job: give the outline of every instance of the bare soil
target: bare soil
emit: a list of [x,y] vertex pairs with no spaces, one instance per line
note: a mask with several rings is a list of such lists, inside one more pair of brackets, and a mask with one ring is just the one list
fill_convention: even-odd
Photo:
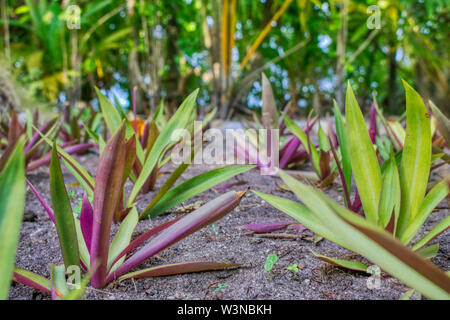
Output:
[[[264,238],[237,227],[249,223],[279,221],[288,221],[292,219],[263,201],[251,192],[247,192],[240,206],[215,224],[215,228],[207,227],[190,236],[140,265],[136,270],[161,264],[188,261],[215,261],[243,263],[243,267],[232,270],[209,272],[116,282],[112,283],[101,291],[89,287],[85,299],[294,299],[397,299],[408,290],[406,286],[396,279],[388,276],[382,278],[380,289],[369,290],[367,286],[368,275],[361,273],[353,272],[329,265],[315,258],[310,249],[337,258],[356,258],[351,252],[327,240],[314,243],[314,234],[308,230],[300,232],[289,228],[276,233],[291,234],[287,237]],[[56,230],[46,213],[33,194],[28,191],[24,220],[17,255],[17,266],[49,278],[50,264],[62,264],[62,260]],[[248,183],[230,188],[235,190],[252,189],[296,200],[293,194],[281,191],[277,184],[282,182],[279,178],[260,175],[259,170],[254,169],[237,177]],[[136,231],[136,236],[153,226],[160,224],[179,215],[182,207],[206,202],[218,195],[210,190],[173,209],[171,213],[149,220],[139,222]],[[441,235],[432,242],[440,244],[439,254],[431,261],[444,270],[450,270],[450,232]],[[48,168],[40,168],[27,176],[50,204]],[[49,297],[20,284],[12,283],[9,299],[49,299]],[[449,214],[448,204],[445,200],[432,214],[422,229],[423,233]],[[93,176],[98,160],[98,155],[89,154],[77,157]],[[272,282],[264,266],[266,256],[272,253],[278,254],[279,259],[275,266]],[[342,203],[342,193],[337,189],[341,186],[337,183],[324,191],[333,198]],[[193,166],[181,177],[181,181],[206,170],[205,166]],[[138,210],[144,209],[155,193],[151,193],[138,197]],[[82,196],[82,188],[72,187],[75,193],[73,208]],[[76,181],[68,171],[63,170],[67,186]],[[297,273],[286,269],[294,263],[300,267]],[[167,174],[157,182],[157,188],[163,184]],[[170,168],[163,167],[163,172],[169,172]],[[126,187],[131,191],[131,184]],[[218,290],[219,283],[223,290]]]

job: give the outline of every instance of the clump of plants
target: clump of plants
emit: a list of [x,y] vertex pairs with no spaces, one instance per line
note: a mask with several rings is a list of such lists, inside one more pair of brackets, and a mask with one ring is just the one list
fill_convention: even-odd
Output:
[[[426,259],[436,256],[438,244],[427,246],[433,239],[450,227],[450,217],[446,217],[420,239],[415,240],[418,231],[434,209],[449,193],[448,177],[435,185],[427,192],[431,158],[431,131],[428,111],[418,93],[404,82],[406,93],[406,128],[404,144],[399,169],[392,150],[389,159],[383,164],[384,170],[380,167],[374,147],[362,114],[349,84],[346,99],[346,124],[345,131],[352,175],[359,193],[363,211],[357,214],[340,205],[322,192],[304,184],[282,171],[278,172],[284,181],[305,206],[289,200],[255,191],[255,193],[275,207],[291,216],[316,233],[344,247],[360,254],[389,273],[430,298],[445,299],[450,298],[450,277]],[[328,257],[315,253],[318,258],[342,267],[360,271],[367,272],[368,266],[358,261],[350,261]]]
[[[24,141],[24,151],[26,170],[28,172],[32,171],[42,166],[50,164],[51,155],[50,146],[45,143],[45,139],[55,139],[61,131],[61,124],[58,118],[54,118],[39,125],[39,113],[37,112],[33,115],[29,112],[25,112],[25,124],[21,125],[19,118],[16,112],[12,110],[8,121],[1,123],[1,128],[4,133],[0,131],[0,139],[1,143],[4,147],[4,151],[0,158],[0,168],[4,166],[15,147],[19,138],[23,137]],[[88,142],[82,143],[76,140],[65,140],[60,147],[68,154],[77,154],[85,152],[96,145]]]
[[[102,93],[97,91],[103,116],[111,134],[116,134],[123,122],[127,144],[126,152],[127,162],[130,167],[127,171],[127,178],[134,184],[127,201],[122,200],[125,194],[121,192],[119,208],[115,221],[121,221],[128,213],[140,193],[146,193],[153,189],[161,167],[171,160],[170,150],[177,144],[191,142],[183,140],[183,130],[193,130],[193,122],[196,114],[195,101],[198,90],[187,97],[177,111],[169,120],[158,127],[159,111],[155,114],[153,119],[145,124],[144,134],[140,139],[132,123],[112,105]],[[229,166],[212,170],[193,177],[174,187],[176,182],[191,164],[198,149],[192,146],[190,155],[186,156],[184,160],[169,176],[152,200],[140,214],[140,218],[154,217],[192,197],[209,189],[221,183],[230,178],[248,170],[254,167],[249,165]],[[100,136],[93,136],[101,151],[106,144]],[[83,180],[92,180],[88,178]]]
[[[249,170],[255,166],[234,166],[215,170],[190,179],[171,189],[170,188],[185,169],[184,163],[175,170],[153,199],[152,203],[159,205],[158,210],[151,212],[146,209],[140,215],[136,208],[136,198],[152,170],[164,160],[165,151],[170,145],[179,141],[179,137],[173,137],[173,132],[187,125],[189,112],[194,108],[195,93],[186,100],[155,140],[145,159],[142,171],[137,179],[133,174],[133,166],[138,156],[138,142],[134,131],[126,120],[116,119],[121,122],[107,142],[100,146],[101,154],[95,179],[71,156],[53,142],[50,172],[50,192],[53,206],[48,205],[34,187],[29,183],[31,188],[47,212],[58,233],[64,265],[52,267],[52,279],[49,280],[21,269],[15,268],[14,280],[51,294],[54,298],[77,297],[83,293],[83,286],[72,293],[63,279],[63,267],[67,270],[72,266],[80,267],[87,272],[93,287],[100,288],[117,279],[121,280],[229,268],[237,265],[230,263],[197,261],[164,265],[134,272],[129,272],[144,261],[198,230],[214,222],[233,210],[239,203],[245,192],[231,191],[220,196],[187,215],[172,220],[147,231],[131,242],[132,235],[140,217],[144,217],[148,214],[155,216],[205,190],[239,173]],[[85,191],[79,215],[74,214],[61,170],[61,160],[78,181]],[[128,179],[134,180],[134,186],[128,199],[125,198],[125,184]],[[110,244],[111,228],[114,221],[121,222],[118,230]],[[52,142],[43,135],[46,142]]]
[[[262,117],[261,121],[254,113],[255,127],[259,130],[265,130],[265,136],[263,131],[258,135],[254,132],[257,130],[246,130],[245,135],[235,134],[237,144],[234,148],[235,153],[241,158],[248,162],[257,164],[258,168],[264,170],[270,173],[270,168],[277,166],[281,168],[292,167],[308,159],[308,149],[301,148],[301,142],[295,134],[288,136],[284,134],[286,127],[289,129],[288,122],[293,124],[293,114],[289,113],[290,116],[285,115],[281,118],[277,108],[272,88],[270,83],[264,73],[262,75]],[[279,150],[273,149],[278,152],[279,163],[273,163],[270,152],[272,152],[271,147],[275,140],[280,143]],[[304,131],[308,135],[316,123],[317,117],[315,117],[311,120],[308,116],[308,123]],[[267,151],[260,147],[261,144],[267,146]]]

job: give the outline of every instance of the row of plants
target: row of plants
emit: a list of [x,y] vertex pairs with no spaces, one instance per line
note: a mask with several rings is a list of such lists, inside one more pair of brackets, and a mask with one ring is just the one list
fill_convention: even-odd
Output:
[[[81,124],[81,115],[60,119],[53,119],[40,125],[38,116],[27,115],[23,126],[13,111],[7,125],[2,127],[3,154],[0,160],[0,255],[2,278],[0,285],[0,298],[7,298],[10,279],[52,295],[53,299],[80,299],[89,283],[95,288],[103,288],[112,281],[222,269],[240,266],[229,262],[197,261],[163,265],[136,271],[132,271],[146,260],[229,213],[240,203],[245,191],[226,192],[192,212],[148,230],[136,238],[132,234],[140,219],[157,216],[230,178],[264,164],[227,166],[202,173],[176,185],[177,181],[190,165],[191,161],[185,161],[172,170],[159,190],[154,190],[161,168],[170,161],[172,149],[183,141],[182,129],[186,129],[193,137],[196,129],[193,123],[197,117],[195,105],[197,91],[189,95],[170,119],[164,118],[162,106],[145,121],[137,118],[135,113],[131,121],[119,105],[114,105],[97,89],[101,109],[87,125]],[[442,177],[441,181],[429,182],[430,171],[450,161],[444,147],[449,144],[449,120],[431,103],[432,117],[417,92],[405,83],[406,97],[406,131],[401,124],[386,120],[374,100],[368,129],[350,85],[348,83],[345,107],[345,121],[336,103],[334,110],[334,127],[329,120],[327,134],[318,121],[317,137],[310,136],[317,118],[309,119],[304,130],[286,113],[279,115],[269,81],[263,75],[263,121],[255,117],[255,125],[270,129],[279,128],[281,132],[280,164],[277,173],[286,184],[279,187],[294,193],[304,204],[252,190],[258,196],[318,235],[362,255],[365,259],[429,298],[450,299],[450,276],[428,261],[438,253],[438,244],[427,245],[437,236],[450,228],[450,217],[446,217],[422,238],[415,237],[433,210],[449,195],[450,176]],[[50,265],[50,280],[14,266],[15,256],[26,193],[26,184],[39,200],[57,230],[64,265]],[[50,163],[50,205],[26,177],[27,172]],[[63,164],[84,190],[79,212],[72,209],[62,171]],[[72,155],[90,150],[100,153],[95,179]],[[316,257],[332,264],[357,271],[368,272],[370,264],[328,257],[313,251]],[[337,176],[342,183],[344,206],[331,199],[321,190],[336,182]],[[66,271],[74,266],[82,269],[86,273],[79,287],[74,287]],[[138,196],[152,191],[156,193],[141,213],[137,208]],[[295,170],[307,161],[314,171],[308,172]],[[252,153],[240,148],[239,142],[236,148],[248,161]],[[203,122],[203,130],[215,114],[211,113]],[[192,160],[199,148],[195,148],[186,158]],[[111,229],[113,224],[118,224],[118,231],[113,235]],[[280,226],[263,225],[266,231]],[[262,226],[257,223],[250,227],[256,230]],[[257,137],[249,138],[257,146]],[[126,192],[126,185],[131,185],[131,192]],[[385,135],[377,128],[385,127]]]

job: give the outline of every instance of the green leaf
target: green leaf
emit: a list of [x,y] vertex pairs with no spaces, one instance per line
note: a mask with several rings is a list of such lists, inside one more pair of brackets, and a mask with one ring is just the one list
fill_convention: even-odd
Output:
[[447,118],[434,103],[430,100],[429,102],[433,113],[437,121],[437,126],[438,124],[439,131],[444,138],[448,145],[450,145],[450,119]]
[[50,191],[55,218],[55,224],[59,239],[62,254],[66,268],[72,265],[79,266],[79,261],[80,261],[77,237],[75,223],[72,210],[63,177],[57,152],[56,142],[54,142],[52,150],[52,157],[50,167]]
[[264,264],[264,269],[268,271],[272,270],[273,266],[274,266],[278,259],[278,258],[276,254],[269,254],[266,259],[265,266]]
[[66,270],[64,265],[62,265],[56,266],[52,264],[51,267],[51,281],[53,285],[52,292],[56,292],[55,293],[57,297],[62,298],[68,294],[69,294],[69,290],[67,284],[65,273]]
[[318,134],[319,146],[321,151],[325,152],[329,152],[330,150],[330,146],[328,142],[328,139],[319,122]]
[[17,143],[3,170],[0,174],[0,276],[0,300],[7,299],[11,278],[13,273],[17,244],[19,236],[23,213],[26,189],[25,184],[25,162],[23,154],[24,150],[24,141],[22,137]]
[[180,203],[191,198],[196,195],[201,193],[230,178],[247,171],[255,167],[254,165],[241,165],[239,166],[230,166],[217,169],[206,172],[187,180],[171,189],[166,193],[164,195],[159,202],[155,204],[152,208],[147,211],[147,208],[141,215],[141,219],[147,216],[154,217],[162,213]]
[[441,270],[401,243],[379,227],[341,206],[321,192],[303,184],[299,183],[301,186],[297,195],[319,218],[325,226],[331,230],[344,243],[351,243],[354,251],[364,256],[384,270],[430,298],[437,299],[450,299],[450,278]]
[[425,222],[433,210],[440,202],[446,198],[449,193],[449,187],[445,179],[433,187],[426,196],[421,205],[418,214],[411,221],[405,231],[400,238],[401,241],[406,244],[410,242],[414,237],[421,227]]
[[63,300],[80,300],[83,296],[88,285],[90,280],[90,274],[86,274],[81,281],[80,286],[79,288],[72,289],[68,294],[64,296]]
[[199,91],[197,89],[187,97],[177,111],[168,122],[158,137],[144,163],[143,168],[130,194],[127,206],[131,207],[138,194],[150,175],[153,169],[162,156],[168,145],[177,141],[182,137],[182,133],[179,129],[184,129],[187,125],[191,114],[195,106],[195,100]]
[[[128,213],[128,214],[122,222],[113,240],[109,249],[108,260],[108,271],[111,264],[116,258],[129,244],[134,230],[138,222],[138,213],[135,207]],[[125,258],[124,256],[114,265],[110,272],[112,272],[124,262]]]
[[378,210],[382,181],[381,172],[374,147],[371,141],[365,121],[349,82],[348,82],[346,98],[346,109],[347,135],[350,159],[354,179],[357,186],[365,214],[368,220],[376,223],[378,220]]
[[336,132],[339,144],[340,151],[342,158],[342,169],[347,187],[350,190],[352,174],[352,170],[351,165],[346,132],[345,127],[345,123],[339,108],[335,100],[334,101],[334,108],[333,108],[335,119]]
[[[79,219],[74,219],[77,236],[77,240],[79,251],[80,258],[83,264],[89,269],[90,265],[90,255],[85,241],[83,236]],[[80,208],[80,213],[81,211],[81,202],[79,206]]]
[[417,250],[417,254],[418,253],[427,259],[430,259],[436,256],[439,250],[439,243],[437,243],[427,247]]
[[[94,180],[86,170],[71,156],[60,147],[56,145],[56,149],[58,153],[63,159],[63,161],[67,168],[86,191],[91,198],[93,195],[94,184]],[[41,136],[48,145],[53,146],[53,142],[49,139],[43,134],[35,127],[34,128]]]
[[13,280],[17,282],[28,286],[32,288],[46,293],[51,295],[51,281],[41,276],[27,270],[15,267],[14,270]]
[[431,241],[439,235],[444,232],[448,229],[450,228],[450,216],[448,216],[440,222],[429,232],[420,240],[413,245],[412,248],[413,250],[417,250],[425,245]]
[[384,173],[379,206],[379,211],[378,215],[379,219],[378,223],[383,229],[387,226],[390,221],[393,214],[394,214],[394,222],[393,226],[392,231],[394,231],[396,226],[399,214],[400,206],[400,183],[398,171],[394,155],[392,152]]
[[403,82],[406,90],[406,103],[407,115],[406,134],[400,171],[401,199],[401,206],[399,219],[397,229],[397,234],[400,239],[410,223],[417,215],[426,191],[431,161],[431,130],[427,110],[419,94],[405,82]]
[[146,208],[141,214],[141,218],[145,216],[150,209],[162,198],[178,179],[185,171],[190,165],[194,159],[196,153],[201,147],[197,147],[192,150],[190,157],[190,161],[185,161],[178,166],[167,179],[163,186],[159,189],[158,193],[154,196],[152,200]]
[[[344,247],[351,250],[349,246],[338,239],[331,231],[327,229],[319,219],[306,207],[299,204],[293,201],[283,198],[267,194],[252,190],[252,192],[279,210],[285,213],[301,223],[306,227],[317,234],[319,234],[331,241],[335,242]],[[288,179],[291,185],[295,190],[295,179],[291,180],[283,176],[283,180]],[[284,175],[288,176],[287,174]]]
[[311,251],[315,256],[321,260],[336,266],[351,270],[363,272],[367,273],[368,266],[362,263],[356,261],[352,261],[334,258],[328,257],[313,251]]
[[95,88],[99,101],[100,108],[108,128],[111,134],[114,134],[116,131],[120,126],[122,122],[122,119],[119,113],[115,107],[111,104],[107,97],[103,95],[97,87],[95,87]]
[[413,289],[411,289],[409,290],[400,297],[399,300],[410,300],[413,295],[415,292],[415,290]]

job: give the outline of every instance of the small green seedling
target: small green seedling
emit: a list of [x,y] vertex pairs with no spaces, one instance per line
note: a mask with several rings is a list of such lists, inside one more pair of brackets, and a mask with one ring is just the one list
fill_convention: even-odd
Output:
[[218,283],[216,288],[215,288],[214,292],[219,292],[219,291],[223,293],[225,292],[225,288],[229,286],[227,283],[221,284],[222,283]]
[[216,224],[212,224],[211,227],[214,233],[217,234],[218,231],[216,226],[214,225]]
[[276,254],[269,254],[266,259],[265,265],[264,266],[265,270],[270,271],[270,281],[272,281],[273,273],[273,266],[274,266],[278,259],[278,258]]
[[69,197],[74,198],[75,196],[75,191],[73,190],[72,189],[69,193]]
[[297,264],[293,264],[293,265],[287,267],[287,271],[288,270],[292,271],[296,273],[300,270],[299,269]]

